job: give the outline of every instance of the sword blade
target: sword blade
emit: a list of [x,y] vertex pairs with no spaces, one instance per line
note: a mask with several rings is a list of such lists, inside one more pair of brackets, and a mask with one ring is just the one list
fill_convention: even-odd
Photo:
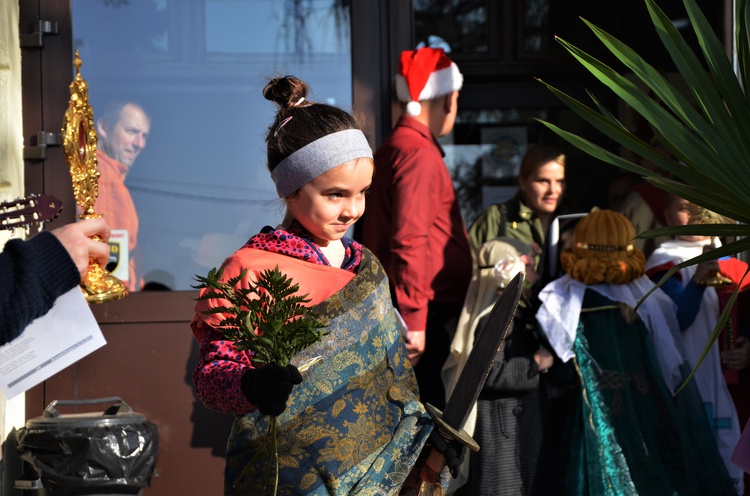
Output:
[[449,425],[458,431],[462,429],[473,406],[476,401],[489,373],[492,363],[511,325],[522,289],[523,273],[518,273],[502,292],[489,315],[478,341],[474,345],[443,412],[442,419]]

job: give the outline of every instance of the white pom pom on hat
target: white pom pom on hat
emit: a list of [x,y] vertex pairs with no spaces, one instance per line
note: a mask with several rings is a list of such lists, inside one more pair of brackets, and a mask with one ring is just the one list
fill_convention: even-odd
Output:
[[417,101],[409,101],[406,106],[406,111],[408,115],[414,116],[418,116],[421,112],[421,104]]
[[402,51],[398,75],[396,75],[396,90],[399,101],[407,102],[407,114],[414,116],[419,115],[421,111],[420,101],[435,99],[462,89],[463,77],[456,64],[451,61],[442,48],[423,47],[416,50]]

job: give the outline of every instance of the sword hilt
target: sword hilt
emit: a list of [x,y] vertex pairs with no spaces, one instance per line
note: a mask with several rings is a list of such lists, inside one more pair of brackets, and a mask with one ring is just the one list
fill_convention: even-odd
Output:
[[[432,405],[428,403],[424,405],[426,410],[435,423],[438,430],[438,434],[445,439],[457,441],[464,446],[472,451],[479,452],[479,445],[464,429],[458,430],[443,420],[443,412]],[[423,482],[429,485],[437,485],[440,481],[440,475],[446,465],[446,461],[443,454],[433,448],[429,454],[420,473],[420,477]]]
[[480,448],[477,442],[462,428],[458,430],[444,421],[443,418],[443,412],[432,405],[428,403],[425,404],[425,409],[435,423],[440,435],[445,439],[457,441],[472,451],[478,452]]

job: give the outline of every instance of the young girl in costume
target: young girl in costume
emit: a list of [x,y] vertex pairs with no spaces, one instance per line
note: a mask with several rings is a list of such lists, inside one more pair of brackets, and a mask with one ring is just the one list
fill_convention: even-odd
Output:
[[[238,284],[247,286],[261,271],[275,267],[299,285],[299,295],[307,294],[316,313],[327,323],[323,339],[299,353],[288,367],[254,364],[252,352],[240,351],[215,328],[223,315],[203,313],[219,303],[213,300],[199,301],[190,327],[200,344],[199,362],[193,376],[196,393],[208,408],[237,416],[226,448],[225,495],[264,494],[269,457],[253,459],[268,429],[269,415],[278,415],[279,493],[299,495],[397,494],[425,444],[433,425],[418,398],[417,385],[396,320],[383,267],[367,248],[344,235],[363,213],[374,170],[371,147],[352,116],[339,108],[307,101],[308,86],[290,75],[272,80],[263,91],[264,97],[278,105],[278,111],[266,137],[268,166],[280,197],[286,202],[286,214],[280,225],[265,227],[222,264],[224,281],[247,269],[246,279]],[[303,374],[297,368],[313,363]]]
[[[708,287],[701,282],[719,271],[719,262],[715,260],[682,268],[660,286],[677,304],[681,336],[690,364],[694,366],[700,358],[721,313],[718,293],[714,287]],[[695,374],[694,380],[699,390],[712,425],[718,448],[740,494],[744,492],[743,473],[741,469],[729,461],[740,436],[740,421],[723,373],[718,343],[714,343]],[[646,264],[646,274],[657,283],[667,271],[676,265],[701,255],[712,240],[707,236],[679,236],[674,239],[664,241],[649,257]],[[668,195],[664,214],[666,226],[680,226],[692,223],[690,214],[692,207],[689,201],[675,195]]]
[[577,399],[570,410],[563,436],[557,473],[558,495],[586,496],[735,495],[735,491],[711,435],[710,426],[694,381],[672,396],[690,372],[681,345],[674,303],[659,289],[642,301],[635,315],[632,311],[654,284],[644,275],[645,256],[632,242],[635,233],[632,223],[621,214],[607,210],[596,210],[580,221],[574,230],[574,246],[562,252],[561,263],[567,274],[547,285],[540,294],[542,305],[536,317],[556,355],[574,372]]
[[[498,494],[521,496],[547,495],[554,493],[548,474],[558,457],[551,457],[549,440],[550,408],[546,377],[554,359],[552,353],[543,346],[535,327],[532,307],[518,305],[512,323],[497,352],[483,388],[465,426],[466,432],[474,437],[481,449],[466,458],[456,479],[452,481],[449,490],[457,496],[494,496]],[[477,258],[478,266],[474,272],[442,376],[449,394],[453,392],[461,372],[478,339],[483,333],[496,331],[485,326],[487,317],[507,284],[519,272],[532,272],[534,265],[534,252],[528,244],[510,237],[498,237],[484,243],[480,248]]]

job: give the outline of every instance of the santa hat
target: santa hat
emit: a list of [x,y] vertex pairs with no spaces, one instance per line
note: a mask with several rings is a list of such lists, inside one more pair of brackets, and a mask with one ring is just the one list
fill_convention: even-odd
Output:
[[396,77],[396,90],[399,101],[408,102],[406,110],[409,115],[415,116],[420,114],[421,108],[420,101],[434,99],[462,89],[463,77],[455,63],[451,61],[442,48],[435,48],[426,47],[402,52],[399,71]]

